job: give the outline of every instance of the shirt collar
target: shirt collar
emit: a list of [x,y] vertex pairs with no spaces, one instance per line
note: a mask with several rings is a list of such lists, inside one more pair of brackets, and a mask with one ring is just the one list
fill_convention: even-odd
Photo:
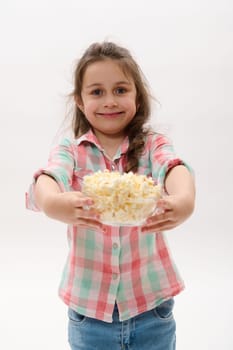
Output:
[[94,133],[93,132],[91,128],[90,130],[89,130],[84,134],[77,139],[76,144],[79,145],[84,142],[88,142],[93,144],[98,148],[103,151],[103,149]]
[[[102,146],[100,145],[99,141],[93,131],[91,129],[81,136],[76,140],[76,144],[79,145],[84,142],[88,142],[94,144],[100,151],[104,152],[104,150]],[[126,136],[119,148],[116,154],[116,157],[120,157],[121,155],[126,153],[128,149],[129,145],[129,141],[128,136]]]

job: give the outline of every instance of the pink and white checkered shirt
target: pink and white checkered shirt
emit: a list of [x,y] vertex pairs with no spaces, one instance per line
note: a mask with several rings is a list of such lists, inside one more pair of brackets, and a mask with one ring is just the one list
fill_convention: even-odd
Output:
[[[85,228],[69,225],[68,230],[69,254],[64,269],[59,289],[59,295],[68,306],[83,315],[112,323],[112,315],[115,302],[117,302],[121,321],[126,320],[141,313],[152,309],[167,299],[177,294],[183,290],[184,284],[170,255],[164,236],[162,232],[142,234],[139,227],[113,227],[105,225],[102,230]],[[125,154],[128,147],[128,138],[126,138],[113,159],[109,159],[91,130],[76,140],[64,139],[58,146],[53,149],[50,155],[47,166],[35,173],[33,182],[26,196],[26,205],[28,209],[38,211],[34,198],[34,189],[36,178],[43,173],[48,174],[54,178],[62,191],[80,191],[83,176],[104,169],[123,171],[126,160]],[[145,150],[139,161],[138,173],[150,176],[158,183],[163,185],[166,174],[172,167],[185,163],[176,157],[172,144],[165,136],[157,133],[152,133],[146,137]]]

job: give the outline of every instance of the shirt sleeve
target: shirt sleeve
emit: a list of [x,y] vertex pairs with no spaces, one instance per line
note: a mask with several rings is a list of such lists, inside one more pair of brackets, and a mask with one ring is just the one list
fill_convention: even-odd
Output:
[[174,167],[178,165],[183,165],[193,174],[192,168],[183,160],[177,156],[175,152],[174,147],[170,139],[165,136],[161,134],[155,134],[152,139],[151,150],[150,154],[152,170],[152,177],[156,182],[156,183],[161,185],[164,190],[164,185],[166,176],[170,170]]
[[41,210],[36,206],[35,199],[35,186],[37,178],[42,174],[46,174],[52,177],[57,183],[61,191],[61,192],[70,191],[72,186],[72,182],[74,166],[74,157],[73,146],[68,139],[64,139],[62,142],[51,150],[48,161],[46,166],[37,170],[34,174],[32,183],[29,188],[28,192],[26,192],[26,208],[36,211]]

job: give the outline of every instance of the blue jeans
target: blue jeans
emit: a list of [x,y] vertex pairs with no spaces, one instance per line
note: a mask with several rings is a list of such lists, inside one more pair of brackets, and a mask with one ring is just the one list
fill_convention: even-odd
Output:
[[119,321],[119,314],[116,306],[115,305],[113,316],[113,323],[108,323],[83,316],[70,309],[68,310],[69,322],[68,332],[69,342],[72,350],[175,350],[176,346],[176,326],[172,311],[174,303],[173,297],[152,310],[143,313],[126,321]]

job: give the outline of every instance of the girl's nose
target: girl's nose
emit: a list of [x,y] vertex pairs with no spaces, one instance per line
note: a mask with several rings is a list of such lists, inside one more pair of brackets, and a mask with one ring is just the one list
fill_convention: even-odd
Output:
[[105,107],[112,108],[117,106],[118,105],[116,99],[115,100],[114,96],[106,96],[106,97],[103,104],[104,106]]

